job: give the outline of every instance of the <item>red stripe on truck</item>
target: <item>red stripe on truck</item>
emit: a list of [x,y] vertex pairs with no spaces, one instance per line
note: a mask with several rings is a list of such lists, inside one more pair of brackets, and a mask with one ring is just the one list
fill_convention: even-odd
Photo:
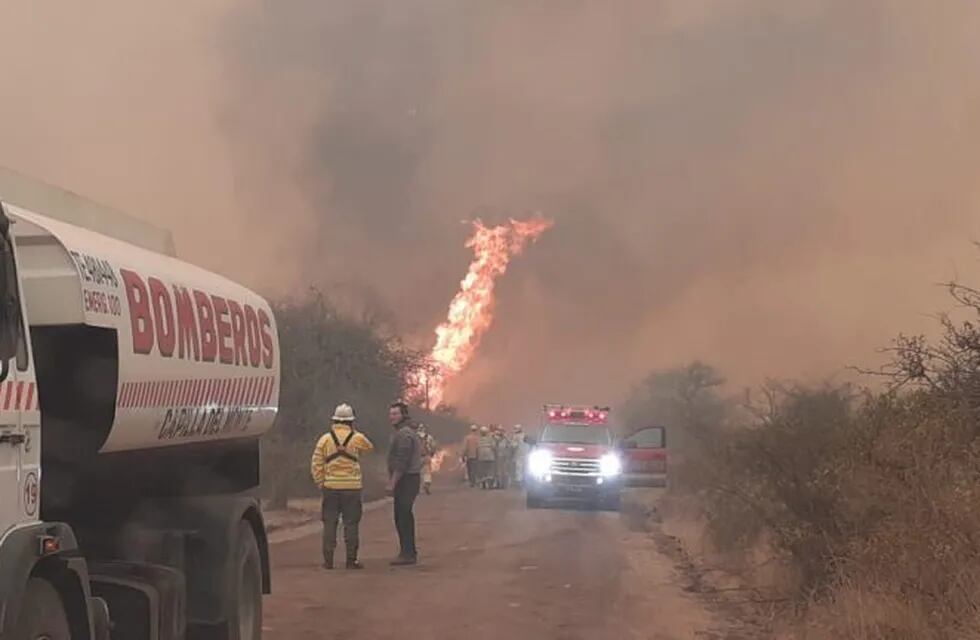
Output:
[[[271,402],[276,382],[275,376],[248,376],[234,378],[188,379],[134,382],[122,382],[117,399],[117,407],[131,409],[155,408],[169,406],[200,407],[213,405],[251,407],[266,406]],[[0,383],[0,406],[4,410],[37,409],[38,401],[35,383],[20,382]]]
[[243,406],[251,406],[251,398],[254,378],[248,377],[244,379],[243,397],[242,402]]
[[256,392],[258,385],[257,378],[251,377],[249,380],[249,384],[248,388],[247,399],[248,406],[256,406]]

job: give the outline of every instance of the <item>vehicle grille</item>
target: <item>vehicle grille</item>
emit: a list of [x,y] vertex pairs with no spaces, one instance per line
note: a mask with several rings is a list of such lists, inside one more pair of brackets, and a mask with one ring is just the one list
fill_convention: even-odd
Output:
[[600,475],[600,468],[599,461],[594,459],[577,459],[559,458],[553,460],[551,466],[551,471],[553,474],[586,476],[595,476]]
[[554,474],[550,484],[557,487],[568,486],[580,486],[595,487],[601,479],[598,475]]

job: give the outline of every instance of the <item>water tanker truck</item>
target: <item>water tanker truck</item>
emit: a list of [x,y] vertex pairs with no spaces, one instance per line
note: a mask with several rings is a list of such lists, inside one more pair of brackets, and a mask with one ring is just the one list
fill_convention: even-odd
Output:
[[0,579],[0,640],[179,640],[185,638],[259,639],[262,632],[262,595],[270,590],[268,550],[260,505],[253,493],[259,482],[259,437],[270,428],[277,413],[280,363],[275,319],[267,302],[244,286],[176,259],[168,234],[53,189],[15,185],[16,203],[6,197],[7,173],[0,174]]

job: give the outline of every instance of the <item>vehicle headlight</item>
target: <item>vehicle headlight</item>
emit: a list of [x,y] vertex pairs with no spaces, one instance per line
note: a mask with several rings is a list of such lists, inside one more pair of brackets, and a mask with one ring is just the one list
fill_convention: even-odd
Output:
[[536,449],[529,454],[528,461],[528,469],[531,474],[536,477],[541,477],[550,471],[552,456],[549,451],[541,449]]
[[617,476],[622,473],[622,462],[619,456],[614,453],[610,453],[603,455],[600,459],[600,472],[602,476],[607,477]]

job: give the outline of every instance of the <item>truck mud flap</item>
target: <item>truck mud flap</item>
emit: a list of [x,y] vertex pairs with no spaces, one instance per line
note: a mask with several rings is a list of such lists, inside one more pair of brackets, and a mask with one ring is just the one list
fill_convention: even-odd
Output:
[[91,563],[90,576],[93,595],[107,602],[113,637],[153,640],[183,640],[186,629],[186,592],[184,576],[177,570],[157,565],[123,562]]

